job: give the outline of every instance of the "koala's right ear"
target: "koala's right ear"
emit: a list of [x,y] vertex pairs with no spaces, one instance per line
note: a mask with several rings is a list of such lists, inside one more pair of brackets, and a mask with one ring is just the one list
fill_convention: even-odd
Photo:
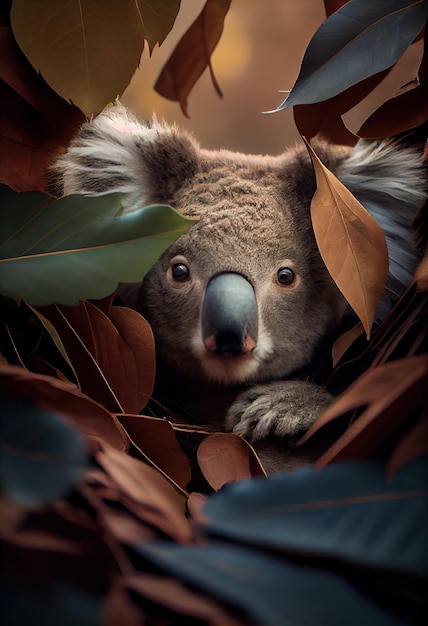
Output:
[[52,169],[54,182],[61,190],[61,195],[69,195],[75,193],[90,195],[100,195],[112,192],[121,192],[129,194],[126,206],[128,210],[156,202],[172,204],[175,192],[195,173],[197,167],[199,146],[190,136],[173,126],[157,122],[156,117],[145,125],[140,123],[121,105],[115,105],[98,116],[91,122],[85,123],[71,143],[66,153],[60,157]]

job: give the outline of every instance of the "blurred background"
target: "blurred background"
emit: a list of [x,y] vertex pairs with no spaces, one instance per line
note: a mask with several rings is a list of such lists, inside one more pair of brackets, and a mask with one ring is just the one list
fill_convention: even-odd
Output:
[[[296,80],[305,49],[315,31],[325,18],[323,0],[233,0],[225,21],[223,34],[212,58],[213,70],[225,97],[221,100],[215,92],[207,70],[201,77],[190,94],[188,104],[189,120],[182,114],[179,104],[165,99],[154,92],[153,86],[162,67],[182,35],[199,14],[204,4],[204,0],[182,0],[180,12],[172,31],[160,48],[155,48],[151,58],[145,49],[139,68],[121,100],[135,112],[141,120],[153,114],[191,130],[204,148],[225,148],[242,152],[278,154],[288,145],[293,145],[301,139],[294,125],[292,110],[285,110],[277,113],[263,114],[279,105],[286,96],[280,90],[290,90]],[[367,98],[344,117],[346,125],[355,132],[367,117],[385,100],[394,96],[401,86],[416,76],[424,44],[420,42],[410,47],[395,69]]]

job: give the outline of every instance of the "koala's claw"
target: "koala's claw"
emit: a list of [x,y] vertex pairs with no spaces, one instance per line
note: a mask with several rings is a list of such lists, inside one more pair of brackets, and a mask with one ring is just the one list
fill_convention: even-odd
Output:
[[314,384],[301,381],[280,381],[252,387],[249,391],[241,393],[229,409],[226,422],[227,429],[243,436],[252,443],[271,437],[290,439],[307,430],[315,421],[332,400],[331,396],[324,390]]

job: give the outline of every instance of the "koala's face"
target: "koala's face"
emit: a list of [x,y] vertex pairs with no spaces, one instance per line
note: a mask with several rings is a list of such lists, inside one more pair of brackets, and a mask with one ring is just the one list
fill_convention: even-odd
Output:
[[160,358],[179,372],[193,378],[229,385],[267,380],[290,374],[309,363],[319,342],[338,317],[338,303],[341,299],[320,258],[312,232],[309,215],[309,199],[283,178],[283,169],[274,167],[276,162],[237,164],[233,157],[227,155],[217,161],[212,158],[201,160],[198,171],[180,189],[173,200],[174,206],[185,215],[198,217],[199,221],[172,245],[144,279],[139,298],[139,307],[152,326]]

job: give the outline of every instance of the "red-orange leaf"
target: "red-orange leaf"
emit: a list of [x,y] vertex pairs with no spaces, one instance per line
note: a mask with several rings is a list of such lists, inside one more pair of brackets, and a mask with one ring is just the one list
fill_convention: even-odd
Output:
[[316,462],[317,467],[321,467],[333,461],[359,458],[372,452],[388,433],[419,407],[423,405],[428,385],[428,355],[420,355],[385,363],[367,371],[348,388],[320,417],[299,442],[303,443],[322,427],[331,421],[353,409],[367,405],[366,409],[348,428],[345,432]]
[[194,85],[205,69],[209,66],[214,86],[219,93],[219,89],[214,77],[210,61],[210,57],[220,39],[223,29],[224,20],[230,6],[231,0],[207,0],[203,10],[184,35],[174,50],[161,72],[155,84],[155,90],[164,97],[179,102],[184,115],[188,118],[187,107],[187,97]]
[[369,336],[377,305],[385,286],[389,268],[387,247],[383,231],[374,219],[343,184],[338,180],[334,174],[323,165],[310,145],[306,142],[315,169],[317,188],[311,203],[311,214],[314,231],[320,253],[330,274],[345,298],[359,317],[368,336]]
[[229,483],[236,482],[255,476],[264,476],[266,475],[254,451],[251,447],[244,439],[237,435],[229,433],[215,433],[203,440],[198,449],[197,456],[200,468],[209,484],[216,490]]

